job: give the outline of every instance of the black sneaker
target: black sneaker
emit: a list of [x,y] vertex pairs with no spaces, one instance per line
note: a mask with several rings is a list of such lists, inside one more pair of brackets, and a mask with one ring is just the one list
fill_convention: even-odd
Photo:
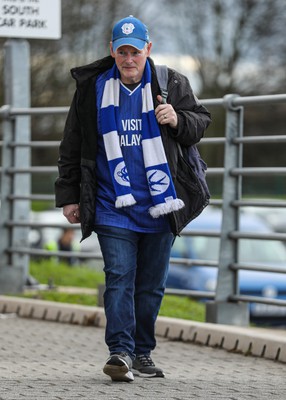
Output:
[[164,371],[163,373],[162,369],[156,367],[150,356],[151,355],[137,355],[134,361],[133,362],[132,370],[134,374],[135,375],[143,377],[160,377],[164,378],[165,376]]
[[108,358],[104,367],[103,370],[104,373],[110,376],[113,381],[119,381],[130,382],[134,381],[134,377],[132,372],[131,369],[132,365],[132,361],[128,354],[126,353],[121,353],[117,354],[113,354]]

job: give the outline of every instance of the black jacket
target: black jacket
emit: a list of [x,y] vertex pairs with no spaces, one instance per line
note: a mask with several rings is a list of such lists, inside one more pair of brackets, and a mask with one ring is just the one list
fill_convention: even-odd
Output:
[[[94,228],[95,203],[97,182],[96,173],[97,133],[97,119],[95,83],[98,75],[113,66],[114,60],[110,55],[91,64],[70,70],[77,86],[65,125],[64,135],[60,145],[58,162],[59,176],[55,183],[56,207],[62,207],[69,204],[80,204],[81,224],[83,239],[89,236]],[[199,142],[210,122],[210,114],[196,99],[186,77],[169,68],[168,91],[168,102],[172,104],[178,116],[178,127],[176,131],[167,125],[160,126],[163,143],[172,176],[178,196],[186,203],[184,208],[169,215],[171,227],[174,234],[179,234],[186,224],[200,213],[208,201],[202,194],[202,189],[184,161],[180,156],[177,143],[181,144],[183,148],[194,145]],[[152,72],[152,92],[155,109],[158,104],[156,97],[160,92],[153,61],[149,59]]]

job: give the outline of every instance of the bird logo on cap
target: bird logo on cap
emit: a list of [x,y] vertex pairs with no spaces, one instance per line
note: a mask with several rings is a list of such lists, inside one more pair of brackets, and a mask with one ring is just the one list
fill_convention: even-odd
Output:
[[136,27],[132,24],[134,23],[125,23],[121,28],[123,33],[127,35],[131,34],[135,28]]

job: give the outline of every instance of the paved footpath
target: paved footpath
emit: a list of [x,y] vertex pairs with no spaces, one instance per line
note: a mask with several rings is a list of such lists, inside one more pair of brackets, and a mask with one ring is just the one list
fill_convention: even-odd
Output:
[[158,344],[153,356],[155,362],[165,370],[166,378],[136,378],[133,383],[114,383],[101,371],[107,356],[107,351],[104,341],[104,328],[78,325],[24,318],[20,318],[12,314],[0,314],[0,400],[74,400],[97,400],[106,399],[111,400],[146,399],[150,400],[163,399],[182,400],[186,399],[229,400],[270,400],[286,400],[286,364],[263,358],[251,357],[211,347],[158,337]]

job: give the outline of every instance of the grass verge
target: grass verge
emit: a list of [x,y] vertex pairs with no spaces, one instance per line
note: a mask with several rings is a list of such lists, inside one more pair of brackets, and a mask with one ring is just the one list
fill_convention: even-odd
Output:
[[[104,273],[86,266],[71,267],[63,263],[59,263],[54,260],[44,260],[40,261],[32,261],[30,265],[30,273],[36,280],[42,284],[53,284],[56,289],[36,291],[31,291],[22,295],[24,297],[52,301],[93,306],[97,305],[97,296],[93,294],[79,293],[70,293],[57,291],[58,286],[65,287],[90,288],[95,289],[100,284],[104,284]],[[171,295],[165,295],[163,299],[159,315],[163,316],[205,322],[205,304],[196,301],[189,298]]]

